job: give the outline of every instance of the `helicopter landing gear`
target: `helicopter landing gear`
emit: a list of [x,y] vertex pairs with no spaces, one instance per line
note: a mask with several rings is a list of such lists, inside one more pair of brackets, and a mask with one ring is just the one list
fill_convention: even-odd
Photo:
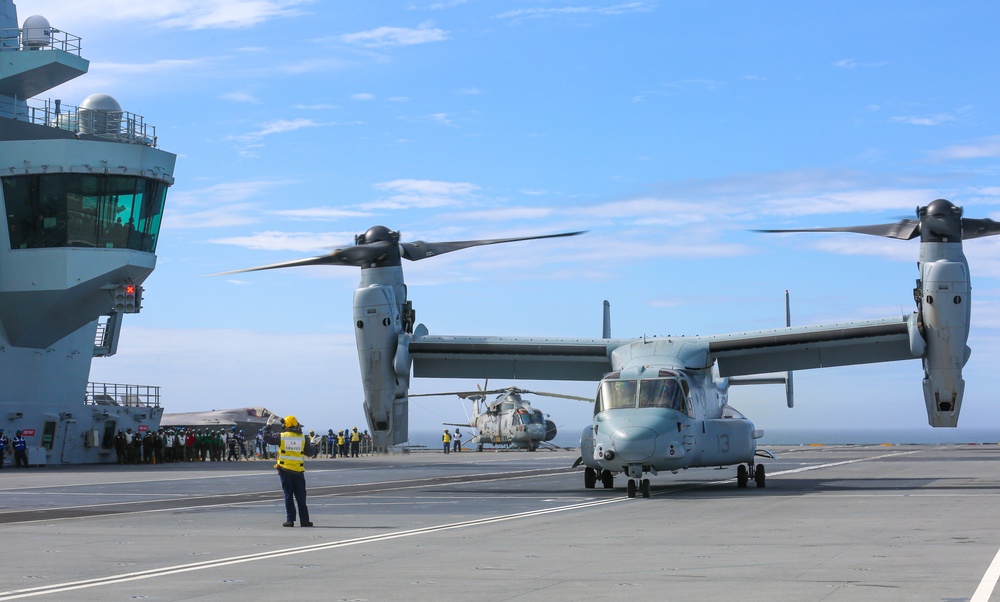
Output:
[[477,445],[477,450],[478,452],[482,452],[484,447],[482,443],[481,443]]
[[648,479],[629,479],[627,483],[627,494],[629,498],[635,498],[637,491],[641,494],[643,498],[650,498],[650,483]]
[[585,488],[590,489],[596,488],[595,487],[597,479],[597,475],[596,470],[590,467],[586,467],[584,473],[584,482]]
[[602,470],[601,474],[601,478],[602,484],[605,489],[610,489],[614,487],[614,475],[611,471],[607,470]]
[[755,483],[758,488],[763,488],[766,484],[766,473],[764,465],[751,463],[739,465],[737,471],[737,484],[739,488],[746,488],[748,484],[750,476],[753,476]]

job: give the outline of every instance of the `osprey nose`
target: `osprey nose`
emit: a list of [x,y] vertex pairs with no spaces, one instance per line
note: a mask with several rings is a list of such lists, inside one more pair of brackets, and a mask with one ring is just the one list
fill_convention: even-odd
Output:
[[636,426],[617,428],[610,436],[617,456],[624,462],[642,462],[652,457],[655,451],[655,440],[658,434],[651,429]]

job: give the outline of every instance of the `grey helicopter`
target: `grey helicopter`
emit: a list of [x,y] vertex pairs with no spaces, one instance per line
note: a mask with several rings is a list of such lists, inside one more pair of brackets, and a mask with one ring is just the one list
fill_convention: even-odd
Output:
[[[488,445],[533,451],[554,439],[559,431],[557,425],[521,395],[536,395],[576,400],[593,403],[592,398],[555,393],[531,391],[512,386],[502,389],[452,392],[444,393],[410,394],[410,397],[454,395],[472,401],[472,414],[468,424],[444,423],[448,426],[471,427],[477,432],[468,442],[481,452]],[[487,395],[498,395],[493,401],[487,401]]]
[[[744,488],[752,475],[759,488],[767,482],[764,466],[755,461],[760,430],[728,404],[728,390],[740,378],[806,369],[919,359],[923,366],[922,388],[929,424],[933,427],[956,427],[964,392],[962,370],[972,352],[967,345],[970,328],[970,275],[962,240],[998,234],[1000,225],[992,220],[964,218],[960,207],[940,198],[916,210],[917,219],[878,225],[767,231],[772,232],[851,232],[907,240],[920,237],[917,286],[912,290],[916,308],[911,313],[876,319],[710,335],[627,338],[611,338],[608,319],[601,338],[574,338],[447,335],[432,335],[424,324],[415,325],[415,314],[406,294],[401,259],[417,260],[478,245],[575,235],[579,232],[525,238],[435,243],[400,243],[400,234],[379,225],[356,237],[355,245],[323,256],[238,271],[309,265],[354,265],[362,268],[362,277],[354,298],[355,329],[365,397],[365,410],[377,449],[407,440],[407,404],[410,376],[434,378],[482,378],[591,381],[599,382],[593,422],[580,435],[585,487],[613,485],[615,475],[625,474],[628,497],[651,495],[648,474],[698,467],[737,466],[736,484]],[[790,380],[786,379],[788,406],[793,405]]]

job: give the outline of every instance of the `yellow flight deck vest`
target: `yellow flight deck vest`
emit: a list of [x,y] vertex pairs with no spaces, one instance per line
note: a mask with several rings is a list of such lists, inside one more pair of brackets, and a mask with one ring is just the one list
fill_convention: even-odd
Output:
[[357,431],[353,431],[351,435],[351,442],[359,442],[360,440],[360,435]]
[[442,439],[444,443],[450,443],[451,441],[451,435],[448,433],[444,433]]
[[304,472],[305,435],[287,431],[281,433],[280,438],[279,450],[275,467],[297,472]]

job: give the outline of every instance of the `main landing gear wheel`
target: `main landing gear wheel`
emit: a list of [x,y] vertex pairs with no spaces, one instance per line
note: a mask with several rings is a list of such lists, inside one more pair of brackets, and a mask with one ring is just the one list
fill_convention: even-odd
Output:
[[603,470],[601,476],[602,484],[605,489],[610,489],[614,487],[614,476],[612,472],[607,470]]
[[597,477],[596,471],[590,467],[586,467],[584,473],[584,482],[585,488],[590,489],[595,488]]
[[630,498],[635,498],[637,489],[636,484],[636,479],[629,479],[627,483],[627,496]]
[[643,498],[650,498],[650,481],[647,479],[642,479],[640,483],[640,490]]
[[477,445],[477,450],[478,452],[482,452],[484,447],[482,443],[481,443]]
[[755,469],[754,476],[755,481],[758,488],[764,488],[766,480],[765,471],[764,465],[758,464]]
[[737,484],[739,488],[746,488],[748,483],[749,478],[748,476],[749,472],[747,466],[743,464],[739,464],[737,471]]

